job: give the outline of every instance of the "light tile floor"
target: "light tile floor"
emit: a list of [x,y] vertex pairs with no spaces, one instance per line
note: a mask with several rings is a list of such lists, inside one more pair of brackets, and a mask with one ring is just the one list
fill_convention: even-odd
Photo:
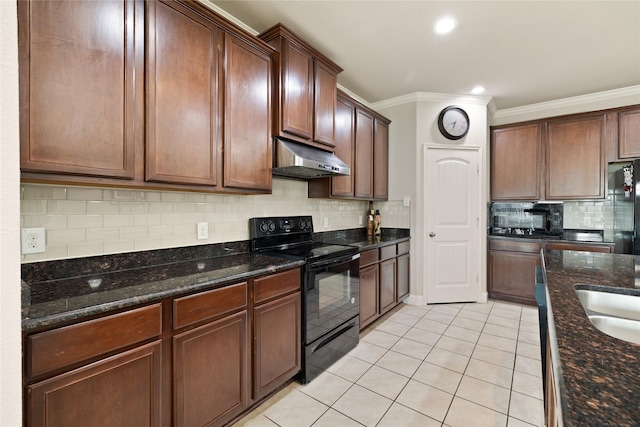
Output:
[[538,317],[536,307],[491,300],[487,303],[413,306],[402,304],[362,332],[359,346],[306,386],[295,383],[290,384],[237,422],[234,426],[331,427],[367,426],[420,427],[501,427],[543,426],[543,404]]

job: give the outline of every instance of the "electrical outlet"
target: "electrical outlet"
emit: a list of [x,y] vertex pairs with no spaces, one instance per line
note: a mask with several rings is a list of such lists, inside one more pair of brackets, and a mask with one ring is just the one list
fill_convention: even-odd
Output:
[[23,228],[21,231],[21,240],[22,254],[45,253],[45,228]]
[[404,196],[403,201],[403,206],[405,207],[409,207],[410,205],[411,200],[409,196]]
[[329,226],[329,221],[328,217],[324,217],[323,220],[323,226],[324,228],[328,228]]
[[364,218],[361,214],[358,218],[358,225],[361,226],[363,225],[363,222]]
[[197,239],[199,240],[203,240],[208,239],[208,223],[206,222],[198,222],[197,225]]

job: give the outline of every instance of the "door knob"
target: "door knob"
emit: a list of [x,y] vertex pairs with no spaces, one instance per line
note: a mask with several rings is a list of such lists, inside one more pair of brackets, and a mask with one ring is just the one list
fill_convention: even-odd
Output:
[[433,232],[430,232],[429,235],[429,237],[434,237],[437,235]]

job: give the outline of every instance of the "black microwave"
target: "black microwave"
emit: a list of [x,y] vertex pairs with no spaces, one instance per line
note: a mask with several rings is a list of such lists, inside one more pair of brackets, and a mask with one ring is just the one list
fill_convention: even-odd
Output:
[[490,234],[526,237],[558,237],[562,236],[563,228],[563,203],[541,203],[528,202],[524,203],[492,203],[490,207],[489,217],[490,223]]

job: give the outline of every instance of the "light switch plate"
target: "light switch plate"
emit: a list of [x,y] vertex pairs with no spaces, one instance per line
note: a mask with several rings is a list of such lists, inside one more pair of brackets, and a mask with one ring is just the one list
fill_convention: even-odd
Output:
[[45,253],[45,228],[23,228],[21,231],[21,242],[22,254]]

